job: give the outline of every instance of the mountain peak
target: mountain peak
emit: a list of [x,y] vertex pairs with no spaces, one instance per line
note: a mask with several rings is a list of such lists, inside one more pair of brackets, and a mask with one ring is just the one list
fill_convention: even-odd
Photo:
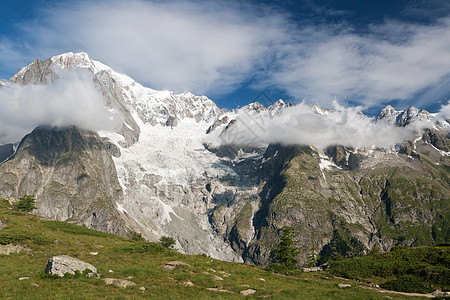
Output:
[[383,120],[389,123],[394,124],[396,121],[397,116],[401,113],[400,111],[396,111],[394,107],[390,105],[386,105],[377,116],[376,119],[376,121]]
[[319,115],[325,116],[329,114],[332,111],[328,109],[324,109],[316,104],[314,104],[311,106],[311,110],[315,113]]
[[419,109],[413,106],[408,106],[404,111],[399,113],[396,120],[396,125],[400,127],[403,127],[407,125],[412,121],[416,119],[420,121],[427,121],[434,119],[434,117],[427,111],[423,109]]

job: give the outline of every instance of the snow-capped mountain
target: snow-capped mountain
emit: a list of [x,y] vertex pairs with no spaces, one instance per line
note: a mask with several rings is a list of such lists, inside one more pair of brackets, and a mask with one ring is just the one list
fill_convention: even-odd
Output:
[[[216,258],[265,264],[269,261],[271,247],[276,241],[278,227],[291,226],[296,229],[298,247],[303,250],[301,258],[305,258],[312,239],[321,249],[337,241],[336,232],[344,232],[353,251],[366,251],[376,246],[386,250],[397,243],[412,244],[417,242],[412,235],[405,234],[401,243],[396,236],[415,224],[430,224],[423,233],[431,241],[442,239],[440,233],[431,237],[431,228],[446,227],[436,220],[449,217],[448,208],[437,208],[448,197],[449,189],[439,171],[449,164],[449,142],[443,129],[449,128],[448,123],[435,120],[431,113],[411,107],[401,112],[388,105],[377,117],[377,122],[387,122],[393,126],[408,126],[416,121],[427,121],[430,125],[424,136],[403,145],[396,152],[378,148],[358,149],[336,145],[321,150],[313,146],[253,145],[240,146],[238,141],[223,141],[218,145],[210,145],[211,136],[220,137],[231,131],[244,115],[248,126],[264,117],[268,120],[282,115],[295,106],[280,99],[268,108],[256,102],[235,111],[220,110],[211,99],[186,92],[180,94],[150,89],[92,59],[85,53],[66,53],[43,61],[37,60],[22,69],[8,81],[0,81],[1,85],[49,84],[59,79],[64,70],[81,69],[88,71],[95,86],[102,94],[104,105],[118,119],[113,130],[92,132],[71,127],[59,129],[44,127],[37,128],[16,145],[1,145],[0,168],[0,197],[16,198],[26,194],[36,194],[39,215],[57,219],[77,221],[89,227],[124,235],[131,231],[139,232],[147,239],[155,241],[162,236],[171,236],[177,240],[177,249],[187,253],[204,253]],[[427,198],[425,187],[432,184],[434,191],[432,204],[402,202],[396,189],[403,190],[402,180],[408,181],[418,192],[409,198]],[[311,111],[324,118],[334,116],[332,111],[312,106]],[[401,175],[406,177],[391,181]]]
[[418,109],[412,106],[407,107],[404,111],[396,111],[392,106],[388,105],[377,115],[377,121],[382,120],[396,126],[400,127],[404,127],[414,121],[431,121],[435,120],[434,116],[425,110],[423,109]]

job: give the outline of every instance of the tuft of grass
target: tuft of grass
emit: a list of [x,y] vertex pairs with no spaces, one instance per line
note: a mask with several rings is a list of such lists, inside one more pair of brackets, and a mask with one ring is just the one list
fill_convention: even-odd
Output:
[[121,238],[117,236],[112,234],[94,230],[89,229],[86,227],[68,223],[67,222],[57,221],[42,221],[42,224],[48,229],[61,231],[65,233],[80,235],[83,235],[99,237],[103,238],[116,239]]
[[137,253],[163,253],[167,251],[167,248],[166,248],[162,245],[158,243],[149,242],[145,241],[138,241],[136,242],[132,242],[125,245],[121,245],[118,249],[124,252]]
[[4,245],[11,244],[15,244],[30,240],[31,236],[26,231],[18,229],[12,229],[6,228],[8,229],[1,230],[0,233],[0,244]]

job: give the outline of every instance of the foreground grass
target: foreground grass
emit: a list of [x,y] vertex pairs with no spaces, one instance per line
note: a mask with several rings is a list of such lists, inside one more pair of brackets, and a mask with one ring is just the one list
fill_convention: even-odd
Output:
[[398,246],[386,253],[379,253],[375,251],[363,257],[358,257],[332,262],[330,270],[332,274],[346,278],[363,280],[379,283],[381,287],[392,290],[407,292],[427,293],[432,292],[438,289],[447,291],[450,290],[450,247],[446,246],[434,247],[425,246],[421,247],[412,247]]
[[[101,233],[68,223],[45,220],[37,216],[13,211],[3,201],[0,205],[0,221],[8,226],[0,231],[0,244],[9,243],[27,245],[31,250],[22,252],[18,254],[0,255],[0,299],[138,299],[142,298],[161,299],[243,299],[239,292],[252,288],[257,292],[245,298],[300,299],[383,299],[388,295],[389,299],[402,299],[406,296],[391,294],[382,294],[376,291],[367,289],[355,282],[333,277],[327,273],[302,273],[294,277],[274,274],[251,265],[225,262],[198,255],[183,255],[175,251],[166,249],[158,244],[145,242],[135,242],[109,234]],[[53,256],[63,254],[78,258],[94,265],[104,277],[127,279],[136,283],[136,286],[123,289],[112,285],[107,286],[102,279],[82,277],[78,278],[51,278],[44,276],[44,270],[47,260]],[[177,259],[191,266],[179,266],[170,272],[159,267],[163,264]],[[338,287],[338,283],[351,283],[352,287],[344,289]],[[219,281],[214,279],[214,275],[224,279]],[[214,288],[222,291],[207,290]],[[18,280],[24,277],[29,279]]]

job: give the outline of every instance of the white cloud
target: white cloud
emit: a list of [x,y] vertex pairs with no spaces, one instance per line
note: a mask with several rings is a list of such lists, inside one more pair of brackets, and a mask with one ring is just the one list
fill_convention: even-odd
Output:
[[282,114],[271,116],[264,114],[254,117],[248,114],[245,109],[241,109],[237,117],[238,121],[227,130],[225,135],[218,136],[219,132],[215,132],[210,138],[209,142],[216,144],[227,144],[232,143],[248,145],[257,145],[263,143],[272,143],[313,145],[321,149],[336,144],[353,147],[370,147],[374,145],[388,149],[396,144],[413,137],[415,130],[419,129],[419,125],[413,127],[396,127],[384,122],[375,123],[373,119],[363,115],[359,112],[362,107],[353,107],[345,108],[334,102],[334,111],[325,116],[314,113],[310,106],[302,103],[284,110]]
[[443,120],[450,120],[450,102],[447,102],[447,104],[442,106],[440,110],[436,115],[437,118]]
[[26,85],[12,84],[0,88],[0,129],[0,144],[16,142],[36,127],[42,125],[58,126],[59,127],[75,125],[81,128],[93,130],[112,129],[113,125],[113,120],[104,107],[102,95],[94,86],[88,73],[84,70],[73,70],[73,71],[61,73],[61,78],[47,85]]
[[[308,99],[315,98],[322,106],[330,106],[332,100],[335,96],[342,100],[347,99],[369,106],[385,102],[392,99],[409,100],[418,92],[444,80],[450,69],[450,61],[447,57],[450,52],[450,18],[441,20],[437,25],[431,26],[408,25],[392,22],[377,26],[372,26],[372,33],[363,36],[353,33],[337,33],[324,29],[319,29],[308,37],[306,41],[301,40],[297,42],[298,47],[290,47],[287,51],[286,58],[278,61],[278,69],[269,75],[266,81],[258,85],[270,84],[284,88],[294,97],[302,96]],[[428,99],[429,103],[437,99]]]
[[[22,24],[23,33],[17,41],[3,40],[0,46],[0,63],[4,65],[10,64],[8,57],[15,57],[14,61],[20,62],[20,56],[45,58],[68,51],[85,51],[92,57],[152,88],[173,90],[179,92],[186,90],[210,96],[223,95],[234,90],[244,81],[253,81],[256,89],[263,90],[270,87],[280,88],[296,99],[314,99],[323,107],[331,107],[332,99],[336,96],[339,100],[372,106],[392,100],[410,100],[418,93],[433,87],[441,87],[445,93],[450,69],[450,17],[445,17],[429,25],[415,25],[391,21],[371,26],[366,34],[356,33],[347,26],[306,25],[308,20],[295,21],[291,15],[257,3],[243,4],[236,1],[151,1],[137,0],[129,1],[74,1],[43,8],[35,22],[26,22]],[[421,98],[408,103],[419,106],[426,105],[437,99]],[[436,95],[441,93],[426,93],[425,95]]]
[[[112,1],[80,2],[69,7],[61,6],[45,12],[41,18],[32,24],[25,24],[24,29],[38,46],[39,55],[46,57],[68,51],[85,51],[93,58],[99,60],[149,86],[158,89],[169,89],[178,92],[189,90],[196,93],[205,93],[222,94],[231,90],[242,82],[254,69],[256,64],[264,58],[269,49],[269,45],[283,34],[280,17],[276,15],[261,16],[253,18],[253,13],[247,14],[242,11],[247,5],[230,2],[219,5],[214,3],[178,1],[158,2],[160,1]],[[253,10],[262,11],[252,6]]]

